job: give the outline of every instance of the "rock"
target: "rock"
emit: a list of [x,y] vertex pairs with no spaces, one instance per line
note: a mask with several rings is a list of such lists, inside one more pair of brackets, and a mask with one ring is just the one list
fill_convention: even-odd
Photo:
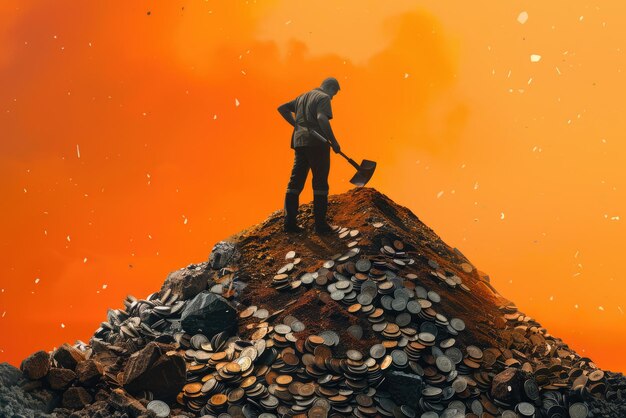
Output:
[[418,403],[421,397],[421,391],[423,384],[422,378],[415,374],[411,374],[400,371],[392,370],[385,373],[385,384],[392,388],[389,392],[394,400],[399,405],[404,404],[409,406],[414,409],[419,410],[420,408]]
[[42,350],[32,354],[27,358],[22,361],[20,368],[24,374],[28,379],[35,380],[39,379],[45,376],[48,372],[50,368],[50,356],[48,352]]
[[209,264],[212,269],[218,270],[224,267],[238,258],[238,255],[234,243],[229,242],[225,241],[219,241],[213,248],[209,256]]
[[84,386],[88,387],[93,386],[101,379],[102,375],[102,366],[94,360],[89,359],[81,362],[76,366],[76,374],[80,383]]
[[112,349],[110,344],[98,340],[94,338],[90,338],[90,343],[92,350],[92,354],[91,359],[95,360],[96,362],[100,363],[103,368],[109,367],[115,364],[119,358],[119,354]]
[[82,387],[71,387],[64,392],[62,401],[63,407],[76,410],[82,409],[86,406],[92,402],[92,396],[88,393],[86,389]]
[[23,373],[21,371],[10,364],[5,362],[0,363],[0,386],[14,386],[18,384],[20,380],[24,379]]
[[207,289],[208,283],[213,274],[208,268],[207,263],[203,263],[197,266],[193,264],[170,273],[167,277],[161,289],[160,294],[163,295],[168,288],[172,294],[178,295],[180,300],[187,300],[192,298],[201,292]]
[[60,347],[53,352],[52,357],[58,367],[74,370],[77,364],[85,359],[84,355],[81,351],[70,345],[65,343]]
[[[142,350],[131,355],[126,365],[123,373],[122,382],[125,389],[131,394],[144,390],[153,392],[155,398],[166,399],[176,396],[180,391],[186,382],[186,364],[184,358],[175,351],[165,351],[168,346],[158,344],[160,343],[150,342]],[[175,346],[169,346],[171,349]]]
[[200,332],[209,338],[222,331],[233,333],[237,330],[237,322],[236,309],[224,298],[216,294],[206,291],[199,294],[191,301],[187,305],[181,313],[181,323],[184,330],[192,335]]
[[117,388],[112,391],[109,399],[109,403],[118,411],[127,413],[133,417],[137,417],[144,414],[147,414],[147,410],[145,406],[138,400],[134,398],[127,393],[121,388]]
[[[52,391],[41,387],[42,385],[42,380],[29,380],[25,378],[23,372],[8,363],[0,363],[0,417],[14,417],[18,416],[44,418],[57,418],[46,414],[53,409],[60,400],[60,396]],[[33,384],[39,387],[30,387]]]
[[506,403],[513,404],[519,402],[523,399],[524,389],[524,383],[526,379],[525,373],[518,369],[514,368],[508,368],[495,376],[492,382],[491,393],[492,397]]
[[58,368],[52,367],[46,377],[46,378],[51,388],[55,390],[63,390],[69,386],[76,377],[76,373],[70,369]]

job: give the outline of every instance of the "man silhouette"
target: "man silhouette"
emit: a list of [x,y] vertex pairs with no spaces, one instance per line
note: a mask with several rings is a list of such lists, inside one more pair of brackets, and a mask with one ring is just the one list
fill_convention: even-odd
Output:
[[[304,186],[310,168],[312,172],[313,204],[316,234],[326,234],[332,231],[326,220],[326,216],[328,201],[328,176],[330,168],[330,147],[336,153],[340,152],[340,147],[332,131],[329,121],[333,117],[331,103],[333,97],[340,89],[338,81],[331,76],[322,81],[321,86],[300,95],[295,99],[278,107],[278,111],[288,123],[294,127],[291,142],[291,146],[295,153],[294,162],[285,197],[285,203],[284,232],[303,232],[296,222],[299,203],[299,196]],[[330,141],[331,145],[315,137],[309,130],[314,129]]]

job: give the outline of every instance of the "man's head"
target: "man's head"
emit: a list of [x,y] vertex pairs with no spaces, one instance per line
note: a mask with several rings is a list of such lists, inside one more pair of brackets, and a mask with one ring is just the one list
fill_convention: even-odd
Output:
[[339,84],[336,78],[332,77],[329,77],[322,81],[321,88],[332,98],[340,89]]

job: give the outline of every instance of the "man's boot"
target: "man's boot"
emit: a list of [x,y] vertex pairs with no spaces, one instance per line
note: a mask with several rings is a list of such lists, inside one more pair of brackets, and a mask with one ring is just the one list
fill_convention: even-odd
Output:
[[304,230],[297,225],[296,220],[298,212],[299,200],[299,195],[294,193],[286,193],[285,198],[285,202],[284,209],[285,211],[284,224],[283,228],[285,232],[301,232]]
[[318,234],[329,234],[332,230],[332,229],[326,220],[326,216],[328,201],[327,195],[314,195],[314,204],[313,206],[315,222],[315,232]]

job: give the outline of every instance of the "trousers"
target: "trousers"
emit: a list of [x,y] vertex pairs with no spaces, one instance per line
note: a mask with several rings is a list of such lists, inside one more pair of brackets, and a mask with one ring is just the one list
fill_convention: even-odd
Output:
[[328,181],[328,177],[330,169],[330,147],[311,146],[309,147],[296,147],[294,161],[290,179],[287,188],[287,193],[299,195],[304,187],[310,169],[312,173],[312,185],[314,197],[315,195],[327,196],[329,190]]

